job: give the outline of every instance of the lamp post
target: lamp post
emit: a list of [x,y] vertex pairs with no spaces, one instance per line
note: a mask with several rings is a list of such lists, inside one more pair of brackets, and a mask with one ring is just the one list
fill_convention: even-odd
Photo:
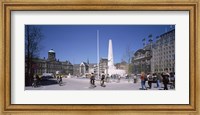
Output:
[[99,30],[97,30],[97,76],[99,80]]

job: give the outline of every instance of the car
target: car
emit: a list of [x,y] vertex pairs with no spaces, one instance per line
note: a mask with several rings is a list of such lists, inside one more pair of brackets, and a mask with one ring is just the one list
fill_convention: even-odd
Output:
[[53,78],[53,73],[43,73],[42,78],[41,76],[41,80],[48,80]]

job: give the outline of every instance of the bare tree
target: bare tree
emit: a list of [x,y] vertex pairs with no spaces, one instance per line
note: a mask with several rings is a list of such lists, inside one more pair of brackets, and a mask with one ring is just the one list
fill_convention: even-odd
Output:
[[25,83],[26,85],[30,83],[33,75],[33,59],[38,57],[39,56],[39,52],[41,48],[40,43],[43,37],[43,35],[41,31],[41,28],[37,27],[39,26],[26,25],[25,28],[25,59],[26,65],[25,78],[26,76],[25,81]]
[[131,63],[131,60],[133,56],[134,52],[135,51],[132,51],[129,45],[126,47],[125,54],[123,55],[123,59],[121,59],[129,64]]
[[124,53],[122,61],[125,61],[127,64],[128,68],[128,72],[130,75],[133,71],[133,64],[131,63],[133,56],[134,52],[135,51],[131,50],[131,48],[129,44],[126,48],[125,53]]

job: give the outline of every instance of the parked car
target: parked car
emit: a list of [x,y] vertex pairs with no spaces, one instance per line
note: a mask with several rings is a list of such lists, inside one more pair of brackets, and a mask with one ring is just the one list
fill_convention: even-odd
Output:
[[42,80],[48,80],[54,78],[54,77],[53,73],[43,73],[41,79]]

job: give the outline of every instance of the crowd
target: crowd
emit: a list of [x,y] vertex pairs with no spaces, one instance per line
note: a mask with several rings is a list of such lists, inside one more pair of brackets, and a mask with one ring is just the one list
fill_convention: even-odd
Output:
[[[163,86],[163,90],[168,90],[168,84],[172,90],[173,89],[175,88],[175,73],[170,72],[172,73],[170,73],[164,72],[160,74],[152,73],[154,74],[149,73],[145,74],[143,71],[140,76],[141,82],[141,88],[142,90],[146,90],[149,88],[150,90],[152,87],[152,83],[156,83],[157,88],[161,89],[162,87],[161,88],[162,83],[164,87]],[[148,86],[149,86],[147,89],[146,84],[146,82],[148,82]]]

